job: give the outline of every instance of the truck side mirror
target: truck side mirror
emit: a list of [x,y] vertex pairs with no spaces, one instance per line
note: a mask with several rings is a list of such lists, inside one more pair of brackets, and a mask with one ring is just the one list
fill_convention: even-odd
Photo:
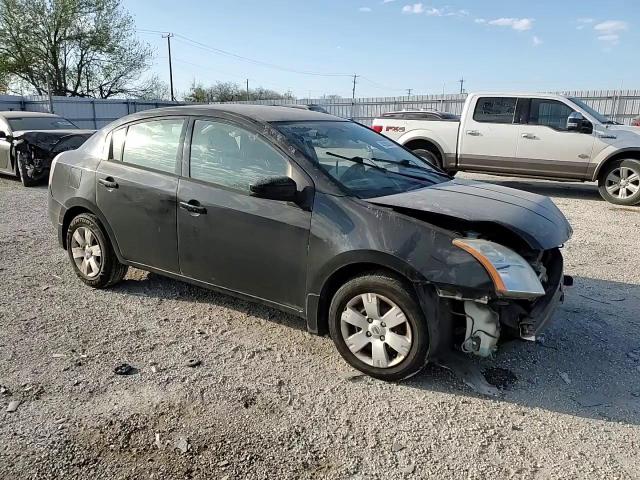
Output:
[[593,132],[593,125],[589,120],[585,119],[583,115],[579,112],[572,112],[567,119],[567,131],[572,131],[581,133],[590,134]]

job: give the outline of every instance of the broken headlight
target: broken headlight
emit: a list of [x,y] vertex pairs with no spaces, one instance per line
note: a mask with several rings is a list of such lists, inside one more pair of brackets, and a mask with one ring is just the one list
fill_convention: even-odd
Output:
[[486,270],[493,282],[499,296],[505,297],[531,299],[539,297],[546,293],[535,271],[524,258],[509,248],[487,240],[460,238],[453,240],[453,244],[471,254]]

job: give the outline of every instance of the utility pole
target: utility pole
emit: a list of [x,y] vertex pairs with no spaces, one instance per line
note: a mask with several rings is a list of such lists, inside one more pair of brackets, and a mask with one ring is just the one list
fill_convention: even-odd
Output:
[[355,74],[353,76],[352,101],[351,116],[352,120],[354,116],[355,104],[355,96],[357,79],[359,75]]
[[174,90],[173,85],[172,64],[171,45],[170,38],[174,36],[172,33],[162,34],[162,38],[167,38],[168,52],[169,67],[170,85],[170,89],[171,101],[175,101]]
[[407,92],[408,97],[410,97],[413,89],[409,88],[408,87]]
[[52,87],[51,78],[48,74],[47,77],[47,84],[49,107],[49,113],[53,114],[54,112],[54,106],[52,92]]
[[250,101],[249,84],[249,79],[246,79],[246,97],[247,101]]
[[460,83],[460,94],[463,94],[464,92],[464,88],[463,88],[465,80],[463,76],[458,82]]

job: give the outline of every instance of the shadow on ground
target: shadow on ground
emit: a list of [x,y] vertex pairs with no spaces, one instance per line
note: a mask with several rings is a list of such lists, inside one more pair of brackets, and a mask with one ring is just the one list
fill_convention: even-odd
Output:
[[[545,333],[543,342],[535,343],[516,341],[504,343],[495,359],[469,359],[480,371],[515,375],[515,382],[509,382],[495,401],[508,402],[530,408],[538,408],[581,417],[623,422],[636,425],[640,424],[640,344],[637,339],[640,328],[640,286],[636,285],[577,277],[575,287],[568,293],[566,302],[557,312],[552,324]],[[116,293],[190,302],[209,303],[228,308],[288,327],[305,330],[304,320],[264,306],[153,274],[147,274],[134,270],[134,279],[126,280],[112,290]],[[452,374],[438,366],[429,366],[423,373],[404,383],[409,387],[476,397],[480,396]]]

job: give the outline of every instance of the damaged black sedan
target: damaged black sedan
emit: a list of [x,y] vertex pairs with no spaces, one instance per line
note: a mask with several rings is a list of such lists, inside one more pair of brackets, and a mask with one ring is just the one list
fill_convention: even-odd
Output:
[[262,303],[302,317],[311,333],[329,333],[342,357],[355,368],[383,380],[399,380],[415,374],[429,361],[454,350],[485,357],[494,353],[502,336],[533,339],[553,316],[569,277],[564,276],[561,248],[573,232],[564,216],[549,198],[494,185],[456,180],[390,140],[361,125],[323,113],[279,107],[239,105],[173,107],[134,114],[105,127],[79,149],[58,155],[52,167],[48,210],[73,269],[84,283],[100,289],[122,281],[129,265]]
[[77,148],[93,134],[94,130],[84,130],[80,129],[70,121],[57,115],[38,112],[12,111],[0,112],[0,173],[10,174],[20,178],[24,186],[32,186],[37,184],[47,177],[51,162],[55,156],[61,152]]

